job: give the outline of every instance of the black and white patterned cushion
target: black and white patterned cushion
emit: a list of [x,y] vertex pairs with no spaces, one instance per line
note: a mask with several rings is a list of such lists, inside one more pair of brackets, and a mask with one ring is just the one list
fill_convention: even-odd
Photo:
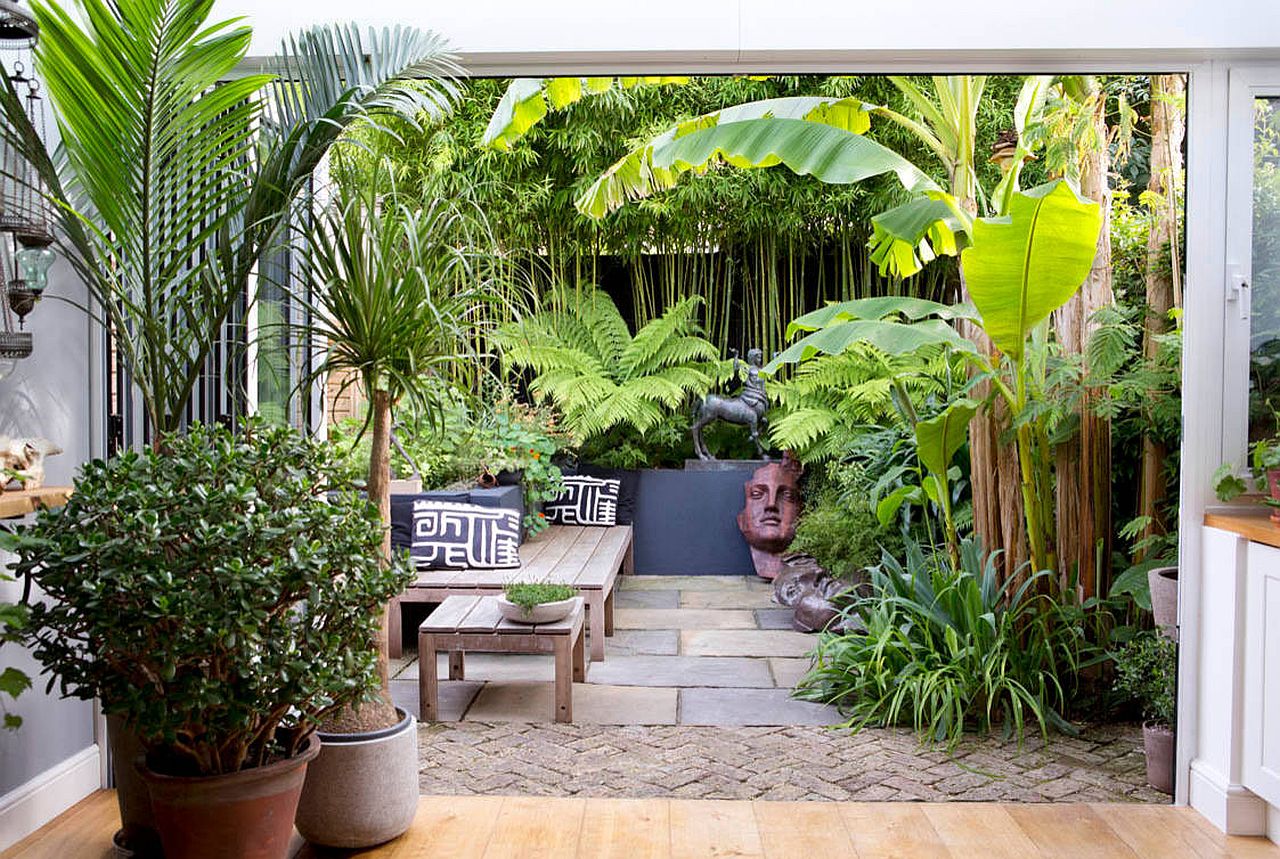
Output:
[[559,524],[593,526],[611,526],[616,524],[620,486],[619,479],[609,479],[580,475],[563,477],[564,490],[557,498],[546,503],[544,510],[548,521]]
[[409,548],[412,559],[420,567],[436,569],[490,568],[514,568],[520,566],[518,550],[522,525],[518,511],[502,508],[488,508],[476,504],[417,500],[413,503],[413,525]]

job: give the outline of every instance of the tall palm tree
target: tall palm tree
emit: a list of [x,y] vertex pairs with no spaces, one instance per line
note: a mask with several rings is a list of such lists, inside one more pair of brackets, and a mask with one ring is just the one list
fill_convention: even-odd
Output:
[[[500,293],[494,288],[492,238],[481,212],[443,199],[419,210],[391,195],[379,197],[377,181],[366,181],[357,190],[343,189],[334,204],[318,212],[314,222],[298,236],[302,270],[296,297],[315,319],[301,331],[327,349],[315,372],[316,376],[340,375],[355,376],[370,401],[371,448],[367,488],[386,525],[382,554],[390,562],[390,450],[393,407],[405,401],[431,413],[431,397],[441,379],[482,372],[481,336],[489,317],[485,309]],[[361,730],[397,722],[388,690],[385,609],[383,631],[379,645],[379,668],[383,683],[383,701],[339,718],[354,718]]]
[[58,247],[88,288],[95,313],[110,327],[155,434],[180,429],[191,393],[232,310],[251,293],[255,268],[333,143],[352,123],[392,112],[413,121],[423,112],[439,113],[454,99],[457,67],[439,36],[413,29],[361,30],[354,25],[315,28],[287,40],[265,74],[240,74],[252,30],[236,21],[209,22],[213,0],[76,0],[70,9],[46,0],[35,0],[33,7],[42,35],[34,60],[55,109],[61,143],[55,155],[48,154],[8,81],[0,92],[8,142],[31,162],[55,206]]

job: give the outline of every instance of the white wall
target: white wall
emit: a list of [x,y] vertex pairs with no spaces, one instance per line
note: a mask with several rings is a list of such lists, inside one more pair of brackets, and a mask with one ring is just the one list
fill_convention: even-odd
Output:
[[[91,383],[90,348],[94,340],[88,315],[60,298],[83,303],[87,295],[68,264],[59,260],[52,269],[46,296],[27,319],[27,328],[34,333],[34,351],[31,357],[18,362],[13,373],[0,381],[0,435],[45,437],[63,446],[64,454],[48,459],[46,485],[69,485],[78,466],[102,451]],[[0,650],[0,665],[15,665],[33,678],[34,686],[20,697],[11,709],[25,720],[17,732],[0,731],[0,848],[30,831],[101,784],[95,743],[94,712],[91,702],[60,699],[57,692],[44,694],[46,679],[30,654],[10,644]],[[22,591],[18,583],[0,583],[0,598],[15,601]]]
[[690,60],[779,60],[793,66],[799,54],[826,54],[894,62],[915,58],[923,51],[962,53],[971,59],[1016,63],[1018,56],[1032,51],[1109,52],[1132,61],[1149,52],[1195,53],[1207,57],[1275,55],[1280,44],[1280,15],[1273,0],[1081,0],[1066,5],[1058,0],[1035,0],[1014,4],[999,0],[974,0],[960,5],[942,0],[901,0],[892,4],[827,0],[781,5],[774,0],[655,0],[639,5],[606,0],[484,0],[424,3],[419,0],[365,0],[356,7],[346,0],[216,0],[217,13],[248,16],[255,27],[254,54],[271,54],[284,33],[310,23],[357,20],[376,25],[403,23],[433,29],[445,34],[459,50],[478,59],[490,54],[521,55],[611,54],[615,68],[621,53],[632,63],[644,55],[679,54],[686,70]]

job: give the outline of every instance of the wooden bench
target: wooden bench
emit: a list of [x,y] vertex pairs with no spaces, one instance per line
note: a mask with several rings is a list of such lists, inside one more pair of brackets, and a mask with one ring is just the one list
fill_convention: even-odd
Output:
[[391,603],[388,624],[390,657],[401,656],[403,628],[402,607],[404,603],[440,603],[453,595],[495,595],[501,592],[503,585],[511,581],[561,583],[574,587],[585,602],[589,629],[592,662],[604,660],[604,638],[613,634],[614,591],[617,575],[633,571],[632,526],[593,527],[554,525],[524,543],[519,549],[521,566],[517,568],[484,570],[422,570],[414,583]]
[[465,680],[464,655],[466,651],[509,653],[553,653],[555,662],[554,720],[558,722],[572,722],[572,683],[586,681],[583,600],[579,596],[566,619],[548,624],[524,624],[507,620],[501,615],[495,597],[450,596],[420,625],[418,634],[420,715],[423,720],[439,720],[438,703],[439,685],[436,653],[449,652],[449,680]]

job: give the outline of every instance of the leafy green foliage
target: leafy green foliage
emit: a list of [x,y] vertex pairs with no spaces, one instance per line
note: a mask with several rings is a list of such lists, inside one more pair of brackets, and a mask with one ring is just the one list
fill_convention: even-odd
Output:
[[1114,655],[1117,674],[1115,682],[1117,690],[1141,704],[1145,717],[1158,724],[1171,728],[1176,724],[1176,697],[1177,645],[1173,640],[1158,632],[1149,631],[1136,637]]
[[[15,730],[22,725],[22,718],[8,710],[5,699],[11,702],[31,686],[31,680],[23,671],[11,666],[2,666],[0,670],[0,713],[3,717],[0,727],[10,730]],[[19,643],[23,641],[29,616],[29,607],[21,603],[15,604],[0,601],[0,649],[7,644]],[[10,536],[0,530],[0,549],[7,549],[13,544]],[[0,571],[0,582],[13,582],[14,578]]]
[[163,451],[131,452],[85,465],[65,508],[43,511],[16,539],[16,574],[30,576],[52,599],[33,608],[30,628],[36,656],[66,695],[101,699],[105,713],[121,715],[149,749],[165,751],[166,770],[207,776],[261,765],[275,756],[294,753],[328,710],[367,699],[378,684],[375,638],[379,633],[379,609],[412,580],[412,570],[400,556],[386,568],[379,562],[383,531],[376,508],[344,481],[326,446],[290,430],[251,420],[236,434],[225,428],[195,424],[186,435],[164,436]]
[[1040,591],[1041,579],[1052,575],[1046,571],[1001,582],[996,554],[983,552],[974,541],[962,543],[959,566],[952,568],[945,554],[928,552],[912,541],[907,544],[905,566],[887,552],[872,573],[873,594],[851,607],[866,629],[842,635],[822,634],[815,655],[815,665],[797,689],[803,697],[835,704],[849,716],[849,728],[911,724],[925,741],[955,746],[968,725],[985,731],[1000,723],[1006,735],[1022,737],[1029,721],[1046,734],[1050,727],[1071,731],[1065,717],[1077,671],[1088,651],[1078,620]]
[[538,399],[549,399],[563,412],[566,428],[583,442],[619,426],[627,426],[644,435],[694,396],[706,393],[721,373],[715,347],[701,336],[695,313],[700,300],[686,297],[632,335],[616,304],[601,291],[559,291],[544,311],[498,329],[494,338],[506,365],[529,370],[534,374],[528,388]]
[[534,607],[541,604],[563,601],[571,598],[577,594],[576,590],[568,585],[541,583],[522,583],[516,582],[504,585],[504,596],[511,602],[520,607],[526,616],[531,614]]
[[562,471],[551,459],[560,451],[557,441],[541,423],[542,415],[538,410],[507,403],[506,408],[495,413],[479,430],[483,472],[495,476],[503,471],[518,471],[522,473],[521,482],[526,510],[525,527],[528,533],[536,534],[548,527],[545,515],[539,509],[542,503],[556,498],[563,490]]
[[828,468],[825,486],[809,488],[817,490],[814,498],[807,500],[790,551],[809,553],[834,576],[847,579],[876,563],[883,552],[897,557],[902,554],[904,542],[897,526],[884,527],[877,519],[868,496],[862,486],[863,480],[856,467],[833,465]]
[[332,143],[352,124],[380,113],[397,113],[411,124],[421,112],[436,114],[455,92],[450,80],[457,68],[437,36],[411,29],[316,28],[288,40],[270,66],[282,75],[235,74],[250,45],[251,30],[235,21],[210,22],[212,4],[203,0],[78,0],[70,9],[39,1],[32,6],[41,31],[35,59],[55,109],[62,146],[57,162],[49,155],[9,82],[0,87],[6,140],[36,168],[55,203],[59,249],[97,301],[157,432],[180,427],[190,395],[228,318],[249,291],[252,273]]

